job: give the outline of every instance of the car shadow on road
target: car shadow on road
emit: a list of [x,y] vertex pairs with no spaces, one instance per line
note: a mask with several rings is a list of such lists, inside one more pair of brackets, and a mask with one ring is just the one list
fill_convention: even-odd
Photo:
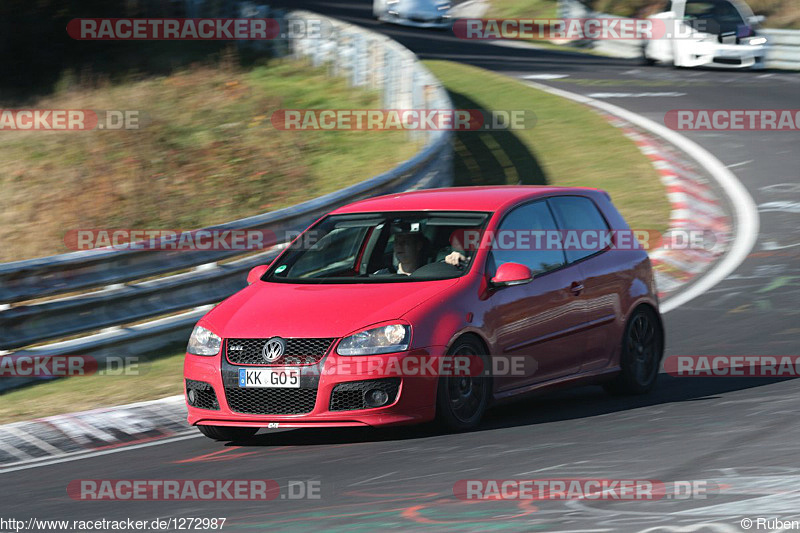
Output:
[[[456,131],[454,141],[454,186],[481,185],[511,185],[515,184],[534,185],[546,185],[548,182],[546,174],[536,158],[513,130],[489,130],[485,131]],[[482,110],[482,105],[458,92],[447,91],[456,109]]]
[[[598,386],[587,386],[541,394],[496,407],[488,411],[482,423],[474,432],[488,431],[523,426],[530,426],[579,419],[590,419],[597,416],[623,412],[653,406],[687,402],[703,402],[718,399],[721,394],[779,383],[793,378],[682,378],[661,374],[655,391],[647,395],[637,396],[613,396],[606,393]],[[256,447],[342,445],[375,442],[401,441],[442,437],[449,434],[432,422],[413,426],[404,426],[381,428],[334,428],[306,429],[261,433],[246,441],[232,442],[230,446],[251,446]],[[687,411],[687,417],[696,415],[698,407],[693,407],[691,411]]]

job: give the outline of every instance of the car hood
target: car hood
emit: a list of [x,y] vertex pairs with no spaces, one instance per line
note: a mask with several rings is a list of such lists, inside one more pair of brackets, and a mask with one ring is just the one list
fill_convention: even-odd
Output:
[[224,338],[261,338],[273,336],[290,337],[341,337],[360,329],[383,321],[398,319],[425,301],[435,297],[458,283],[458,278],[446,280],[369,284],[296,284],[257,282],[223,301],[199,322]]

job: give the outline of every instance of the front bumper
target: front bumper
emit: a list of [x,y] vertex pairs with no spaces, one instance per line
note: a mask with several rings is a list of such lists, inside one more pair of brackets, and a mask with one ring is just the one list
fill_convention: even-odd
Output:
[[436,28],[445,29],[450,27],[453,22],[448,13],[407,13],[391,9],[383,13],[378,17],[380,21],[384,22],[413,27],[422,28]]
[[[402,356],[403,354],[388,354],[382,356],[345,357],[337,355],[334,349],[318,363],[302,367],[301,389],[316,389],[316,396],[311,411],[301,414],[246,414],[232,409],[226,388],[233,389],[237,386],[234,377],[239,368],[254,368],[246,365],[233,365],[226,360],[223,351],[214,357],[203,357],[186,353],[184,365],[184,379],[206,383],[212,387],[217,401],[217,409],[205,409],[192,406],[185,397],[188,413],[188,422],[192,425],[208,425],[277,428],[371,426],[379,426],[422,423],[433,419],[435,415],[435,405],[438,380],[436,376],[404,376],[388,375],[377,370],[388,368],[386,365],[375,365],[376,371],[362,371],[370,365],[352,365],[348,367],[346,363]],[[332,393],[338,384],[388,378],[399,379],[399,388],[395,400],[384,407],[346,410],[331,410]],[[439,350],[424,349],[409,351],[405,355],[436,358],[444,355],[444,346]],[[271,395],[294,394],[299,389],[269,389]],[[358,371],[336,371],[336,369],[358,367]],[[253,391],[265,389],[237,389]]]
[[756,69],[763,68],[767,50],[767,45],[724,44],[713,42],[698,42],[683,60],[682,65],[687,67],[702,66],[720,68],[752,68]]

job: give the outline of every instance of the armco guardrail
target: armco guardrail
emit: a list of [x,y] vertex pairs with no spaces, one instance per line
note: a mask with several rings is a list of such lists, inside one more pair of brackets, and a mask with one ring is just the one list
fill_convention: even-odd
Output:
[[[110,356],[136,356],[185,344],[193,324],[212,305],[245,286],[245,275],[252,266],[269,262],[278,252],[277,248],[235,259],[242,251],[168,251],[99,249],[2,264],[0,268],[0,351],[18,350],[10,356],[90,355],[101,361]],[[335,30],[326,38],[304,37],[269,44],[269,51],[309,59],[316,65],[328,65],[333,75],[346,76],[353,86],[367,86],[381,91],[385,108],[452,109],[452,103],[439,82],[410,51],[385,36],[309,12],[280,13],[252,4],[241,4],[239,12],[245,16],[280,18],[282,26],[289,20],[322,20]],[[291,207],[219,225],[212,229],[259,230],[281,236],[300,231],[325,213],[347,203],[372,196],[408,190],[445,186],[452,183],[452,133],[447,131],[416,132],[426,144],[413,158],[389,171],[352,186]],[[0,391],[31,383],[33,378],[9,378],[0,381]],[[24,301],[99,288],[94,292],[28,304]],[[99,333],[33,348],[24,347],[104,329]],[[135,325],[127,325],[171,313],[180,314]],[[153,280],[134,282],[152,276],[163,276]]]
[[776,30],[762,30],[762,33],[767,37],[770,47],[766,59],[766,67],[780,69],[800,70],[800,30]]
[[[766,68],[800,70],[800,30],[790,30],[760,29],[760,33],[767,37],[769,46],[765,61]],[[595,50],[607,55],[624,58],[636,58],[642,56],[642,48],[646,42],[639,40],[597,40],[592,42],[583,41],[571,44],[583,47],[588,46]],[[613,15],[594,12],[578,0],[558,0],[559,17],[564,18],[612,17]]]

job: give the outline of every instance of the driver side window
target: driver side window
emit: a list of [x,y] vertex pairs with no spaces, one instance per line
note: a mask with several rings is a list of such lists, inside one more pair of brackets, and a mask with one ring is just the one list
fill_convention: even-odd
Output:
[[[552,214],[545,199],[517,207],[503,219],[493,241],[487,267],[490,277],[494,276],[499,265],[510,262],[526,265],[535,276],[564,266],[566,262],[563,246],[554,243],[554,239],[560,240],[560,235]],[[534,232],[539,232],[539,239]]]
[[305,254],[291,267],[290,272],[292,276],[306,277],[333,269],[340,269],[353,268],[360,244],[366,231],[364,228],[338,228],[325,235],[311,246],[311,250],[319,251],[316,253]]

